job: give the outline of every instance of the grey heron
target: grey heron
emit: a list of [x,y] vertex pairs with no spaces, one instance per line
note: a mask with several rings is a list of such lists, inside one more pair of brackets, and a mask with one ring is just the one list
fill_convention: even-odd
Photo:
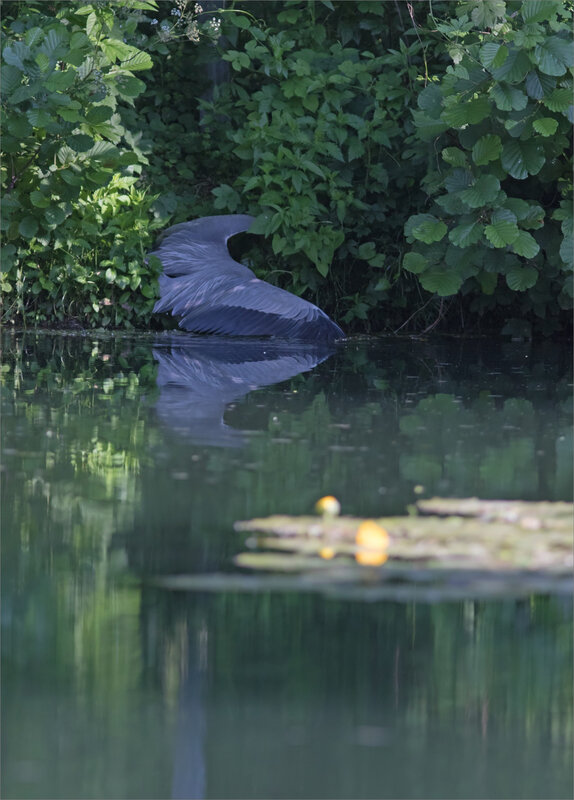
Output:
[[329,342],[344,337],[343,331],[318,307],[303,299],[257,278],[251,270],[231,257],[227,248],[227,242],[232,236],[248,230],[254,219],[248,215],[223,215],[205,217],[173,226],[163,233],[156,248],[151,254],[160,258],[164,272],[160,277],[160,298],[154,306],[154,313],[168,312],[179,319],[179,326],[185,330],[200,333],[225,334],[235,336],[269,336],[296,340]]

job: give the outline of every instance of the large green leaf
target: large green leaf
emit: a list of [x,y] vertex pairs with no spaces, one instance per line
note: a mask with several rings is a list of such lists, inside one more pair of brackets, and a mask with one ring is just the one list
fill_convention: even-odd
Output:
[[477,98],[471,100],[467,102],[461,102],[460,98],[444,109],[441,115],[442,120],[452,127],[460,128],[468,124],[477,124],[490,115],[491,108],[487,96],[482,95]]
[[537,255],[540,249],[540,247],[532,235],[525,231],[520,229],[518,236],[512,243],[512,250],[517,254],[526,258],[531,259]]
[[550,36],[534,48],[534,55],[536,62],[543,73],[553,76],[559,76],[564,74],[574,63],[574,54],[571,40],[568,41],[557,36]]
[[568,88],[559,88],[553,90],[549,96],[542,99],[543,105],[550,110],[556,112],[565,112],[572,104],[572,90]]
[[558,122],[556,119],[548,117],[543,117],[533,121],[533,127],[535,131],[544,137],[549,137],[555,134],[558,126]]
[[525,82],[526,91],[529,96],[534,99],[539,100],[550,94],[556,86],[556,80],[552,77],[540,73],[536,70],[532,70],[526,77]]
[[482,226],[476,222],[471,222],[469,223],[461,224],[453,228],[449,233],[449,240],[458,247],[463,248],[478,242],[482,235]]
[[491,223],[485,227],[485,235],[489,242],[496,248],[502,248],[514,242],[520,233],[516,223],[516,216],[511,212],[504,209],[500,209],[492,214]]
[[32,239],[35,235],[38,229],[38,222],[34,217],[30,216],[25,216],[20,222],[18,226],[18,230],[21,235],[26,239]]
[[405,232],[407,237],[411,237],[427,244],[439,241],[446,235],[447,228],[444,222],[429,214],[419,214],[410,217],[405,226]]
[[16,66],[10,65],[4,65],[2,69],[2,80],[0,84],[0,90],[3,98],[9,95],[20,85],[22,79],[22,73]]
[[420,274],[426,269],[429,263],[425,257],[419,253],[414,252],[410,252],[404,255],[402,264],[403,268],[415,274]]
[[418,107],[434,119],[438,119],[442,110],[442,106],[443,94],[439,86],[435,84],[429,84],[417,95],[417,103]]
[[486,42],[481,48],[479,54],[480,61],[484,67],[488,68],[490,67],[497,68],[502,66],[508,55],[508,50],[506,46],[492,42]]
[[550,18],[555,12],[561,8],[562,4],[559,0],[524,0],[520,10],[523,20],[529,24],[546,20]]
[[465,166],[467,162],[466,155],[461,149],[454,147],[447,147],[442,150],[441,155],[444,161],[454,167],[461,167]]
[[524,291],[532,287],[536,284],[538,277],[538,273],[537,269],[531,266],[515,266],[506,275],[506,282],[510,289],[514,291]]
[[494,78],[498,81],[505,81],[508,83],[521,83],[532,66],[531,62],[526,52],[520,49],[512,49],[502,66],[496,69],[492,73]]
[[473,160],[476,165],[484,165],[499,158],[502,150],[502,144],[499,136],[492,134],[486,134],[479,139],[472,148],[472,156]]
[[490,96],[494,101],[497,107],[501,110],[507,111],[514,110],[523,110],[526,106],[528,102],[527,95],[520,90],[506,83],[495,83],[491,89]]
[[512,177],[521,180],[525,179],[529,175],[536,175],[545,163],[545,157],[544,152],[541,146],[532,141],[511,140],[505,143],[502,149],[501,161],[503,166]]
[[443,296],[448,296],[456,294],[459,290],[463,282],[463,278],[455,271],[437,267],[433,267],[420,275],[418,279],[425,290]]
[[461,192],[461,197],[466,204],[471,208],[479,208],[494,202],[500,189],[500,181],[494,175],[486,174],[478,178],[474,184],[470,187]]

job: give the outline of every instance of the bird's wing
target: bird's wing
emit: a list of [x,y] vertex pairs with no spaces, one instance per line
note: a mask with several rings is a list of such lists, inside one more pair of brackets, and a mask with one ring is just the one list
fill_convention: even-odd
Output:
[[196,276],[183,276],[176,278],[160,278],[162,296],[156,307],[156,311],[169,311],[180,318],[179,326],[189,331],[247,336],[253,335],[264,336],[293,337],[314,341],[336,339],[344,336],[342,330],[325,315],[319,308],[297,296],[259,280],[246,268],[249,274],[244,281],[235,276],[213,277],[198,286]]
[[246,215],[224,215],[220,217],[207,217],[174,226],[164,233],[153,255],[159,256],[165,273],[160,278],[160,298],[155,305],[154,312],[168,312],[180,319],[179,326],[190,331],[245,336],[272,336],[318,341],[330,341],[344,336],[342,330],[314,305],[290,293],[259,280],[249,268],[233,260],[227,249],[227,240],[237,233],[247,230],[253,219]]

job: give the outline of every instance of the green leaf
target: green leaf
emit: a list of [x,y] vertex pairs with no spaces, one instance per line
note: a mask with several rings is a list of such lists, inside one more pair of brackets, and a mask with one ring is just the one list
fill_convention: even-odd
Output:
[[521,83],[531,68],[532,64],[526,52],[520,49],[511,49],[503,65],[492,72],[493,77],[498,81],[505,81],[509,83]]
[[21,83],[22,79],[22,73],[17,67],[10,65],[4,65],[2,68],[2,80],[0,86],[1,93],[3,97],[9,96]]
[[568,88],[557,88],[549,96],[542,99],[543,105],[550,110],[556,112],[565,112],[572,104],[572,91]]
[[47,208],[50,204],[50,200],[43,194],[37,190],[33,190],[30,195],[30,200],[32,204],[36,207],[41,208]]
[[116,89],[117,93],[121,96],[131,98],[139,95],[146,89],[146,84],[142,81],[134,76],[122,75],[117,78]]
[[55,227],[61,224],[65,220],[66,216],[64,209],[58,206],[53,207],[48,209],[44,212],[44,217],[48,226],[51,228]]
[[574,62],[572,42],[556,36],[551,36],[535,47],[534,54],[535,59],[541,71],[547,75],[556,76],[562,75],[566,72],[567,68],[572,66]]
[[498,44],[494,42],[488,42],[482,46],[479,52],[479,58],[482,65],[486,68],[492,67],[495,68],[501,67],[508,55],[508,50],[506,46]]
[[113,109],[106,105],[99,105],[97,106],[93,106],[89,108],[86,114],[86,121],[91,124],[99,124],[108,120],[113,115]]
[[535,131],[544,137],[549,137],[554,135],[558,126],[558,121],[553,118],[543,117],[533,121],[533,127]]
[[505,209],[500,209],[492,214],[491,223],[485,227],[485,235],[489,242],[496,248],[502,248],[514,242],[520,233],[516,223],[516,218],[513,213]]
[[459,290],[463,282],[462,276],[453,271],[442,268],[434,267],[420,274],[419,281],[425,290],[443,296],[448,296],[456,294]]
[[515,266],[506,275],[506,281],[509,288],[514,291],[524,291],[531,288],[536,284],[539,272],[533,266]]
[[87,135],[83,134],[75,134],[77,135],[72,135],[67,139],[67,143],[71,148],[77,152],[85,152],[89,150],[94,144],[93,138]]
[[477,98],[471,100],[467,102],[463,102],[457,97],[455,102],[444,109],[441,115],[442,120],[452,127],[460,128],[468,124],[477,124],[490,115],[490,105],[487,97],[482,95]]
[[541,169],[545,162],[545,157],[544,152],[541,146],[532,141],[511,140],[505,143],[502,150],[501,161],[503,168],[513,177],[520,180],[524,179],[529,175],[536,175]]
[[405,232],[407,236],[424,242],[428,244],[439,241],[446,235],[447,228],[444,222],[429,214],[419,214],[410,217],[405,226]]
[[539,74],[536,70],[532,70],[526,77],[525,83],[527,94],[534,99],[539,100],[550,94],[556,86],[556,80],[552,77],[543,74]]
[[22,236],[26,239],[32,239],[35,235],[38,229],[38,223],[36,219],[30,216],[25,216],[20,222],[18,226],[18,230],[21,236]]
[[51,92],[59,92],[64,91],[70,87],[71,87],[74,82],[76,74],[73,69],[68,69],[64,71],[56,71],[52,73],[49,78],[46,79],[44,84],[46,89]]
[[26,111],[26,116],[31,125],[35,128],[44,128],[51,122],[53,118],[46,110],[39,108],[34,108]]
[[534,258],[538,254],[540,247],[532,235],[526,231],[521,230],[518,236],[512,244],[512,249],[516,254],[524,257],[530,259]]
[[442,106],[443,94],[439,86],[435,84],[428,84],[419,94],[417,98],[417,104],[420,109],[428,113],[429,116],[434,119],[438,119],[442,110]]
[[498,272],[489,272],[482,270],[476,277],[481,287],[483,294],[489,295],[493,295],[498,282]]
[[560,256],[563,262],[568,265],[570,269],[574,269],[574,241],[573,236],[570,234],[564,237],[559,250]]
[[442,150],[441,155],[445,162],[455,167],[464,167],[466,164],[466,156],[463,150],[456,147],[447,147]]
[[402,264],[403,268],[415,274],[421,274],[427,267],[429,262],[422,254],[414,252],[405,253]]
[[530,23],[540,22],[549,19],[560,8],[562,4],[556,0],[524,0],[522,4],[520,12],[524,21]]
[[500,181],[494,175],[486,174],[478,178],[474,184],[470,187],[461,192],[461,197],[466,204],[472,208],[478,208],[494,202],[500,189]]
[[478,242],[482,235],[482,226],[476,222],[471,222],[469,223],[461,224],[453,228],[449,233],[449,240],[458,247],[463,248]]
[[484,165],[499,158],[502,150],[502,144],[499,135],[487,134],[477,140],[472,150],[472,159],[476,165]]
[[518,89],[504,83],[497,83],[491,88],[490,96],[494,101],[498,109],[506,111],[515,110],[522,110],[527,106],[528,100],[526,94]]

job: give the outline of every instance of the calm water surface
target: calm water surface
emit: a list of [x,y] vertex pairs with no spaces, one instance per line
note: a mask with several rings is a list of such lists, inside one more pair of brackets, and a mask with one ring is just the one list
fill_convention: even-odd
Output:
[[171,593],[152,588],[144,579],[161,574],[228,571],[244,540],[232,529],[233,521],[276,512],[307,514],[321,495],[336,494],[345,513],[366,516],[403,513],[423,486],[423,495],[572,500],[572,377],[570,347],[558,344],[393,339],[352,341],[332,351],[171,335],[36,334],[4,335],[2,402],[2,797],[13,798],[559,798],[572,797],[572,598],[546,596],[504,601],[368,603],[302,593]]

